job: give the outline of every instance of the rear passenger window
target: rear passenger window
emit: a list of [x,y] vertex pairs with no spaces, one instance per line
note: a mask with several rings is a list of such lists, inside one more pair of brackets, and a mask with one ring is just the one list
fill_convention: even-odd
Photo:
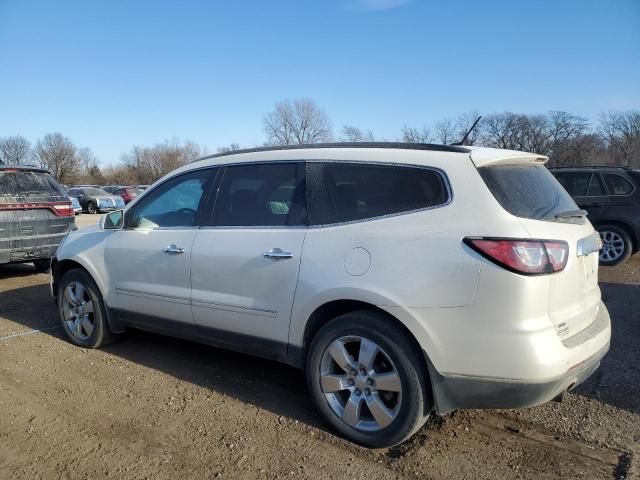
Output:
[[606,195],[601,181],[598,175],[594,173],[592,176],[587,193],[587,196],[602,196]]
[[303,163],[267,163],[263,164],[250,164],[227,167],[220,185],[215,205],[213,222],[214,226],[297,226],[306,224],[306,196],[305,169]]
[[608,189],[611,195],[626,195],[631,194],[634,188],[632,184],[626,179],[622,175],[608,173],[604,173],[603,176]]
[[569,194],[574,197],[579,196],[586,196],[588,191],[590,181],[592,176],[592,172],[564,172],[555,174],[556,178]]
[[310,224],[321,225],[361,220],[422,209],[446,203],[450,197],[442,174],[433,169],[414,167],[335,162],[336,163],[309,163],[308,177],[313,179],[313,187],[310,202]]

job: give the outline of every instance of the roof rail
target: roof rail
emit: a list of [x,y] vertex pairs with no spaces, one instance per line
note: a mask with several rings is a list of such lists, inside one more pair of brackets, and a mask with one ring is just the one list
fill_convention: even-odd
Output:
[[214,154],[193,160],[192,163],[203,160],[231,155],[247,153],[263,152],[285,150],[313,149],[332,148],[380,148],[397,149],[420,150],[459,153],[468,153],[472,152],[466,147],[438,144],[415,143],[393,142],[339,142],[335,143],[329,143],[307,144],[270,146],[236,150]]

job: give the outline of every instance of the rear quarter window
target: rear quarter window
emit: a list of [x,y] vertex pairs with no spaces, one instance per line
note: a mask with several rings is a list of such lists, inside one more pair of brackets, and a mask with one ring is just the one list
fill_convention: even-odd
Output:
[[604,180],[607,186],[608,190],[611,195],[618,196],[622,196],[631,194],[634,190],[634,186],[623,176],[618,174],[610,173],[603,173]]
[[311,191],[309,219],[312,225],[323,225],[356,221],[419,210],[445,204],[449,201],[449,190],[443,174],[438,170],[419,167],[340,162],[324,163],[310,162],[308,166],[308,178],[312,179],[313,185]]
[[565,212],[579,209],[573,199],[545,166],[532,164],[514,164],[512,165],[492,165],[478,168],[478,170],[485,183],[496,199],[505,210],[518,217],[547,221],[562,221],[566,223],[567,219],[557,219],[556,215]]

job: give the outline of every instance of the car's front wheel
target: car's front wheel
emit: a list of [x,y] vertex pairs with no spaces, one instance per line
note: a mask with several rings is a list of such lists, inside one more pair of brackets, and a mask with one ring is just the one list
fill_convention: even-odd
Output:
[[87,204],[87,212],[90,214],[94,214],[98,212],[97,206],[95,202],[91,201],[90,200]]
[[306,372],[309,389],[315,404],[326,420],[348,439],[365,446],[381,448],[398,444],[413,435],[423,424],[431,410],[432,400],[425,367],[418,350],[408,335],[401,329],[392,324],[386,316],[378,312],[368,311],[356,311],[335,318],[322,327],[313,339],[308,351],[306,363]]
[[615,225],[599,225],[598,229],[603,245],[599,255],[600,264],[607,266],[614,266],[624,262],[630,258],[633,246],[629,234],[622,228]]
[[59,282],[57,294],[59,316],[66,335],[73,344],[89,348],[97,348],[117,338],[110,330],[107,321],[105,306],[100,292],[94,281],[88,273],[81,269],[72,269],[64,274]]

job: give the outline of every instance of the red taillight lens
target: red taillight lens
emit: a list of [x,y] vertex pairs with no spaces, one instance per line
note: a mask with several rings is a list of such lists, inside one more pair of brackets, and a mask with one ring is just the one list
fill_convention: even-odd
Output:
[[75,214],[71,203],[65,203],[63,204],[51,204],[54,213],[59,216],[75,216]]
[[560,241],[483,238],[472,238],[466,237],[463,242],[494,263],[506,269],[520,274],[535,275],[558,272],[565,268],[568,258],[568,243]]

